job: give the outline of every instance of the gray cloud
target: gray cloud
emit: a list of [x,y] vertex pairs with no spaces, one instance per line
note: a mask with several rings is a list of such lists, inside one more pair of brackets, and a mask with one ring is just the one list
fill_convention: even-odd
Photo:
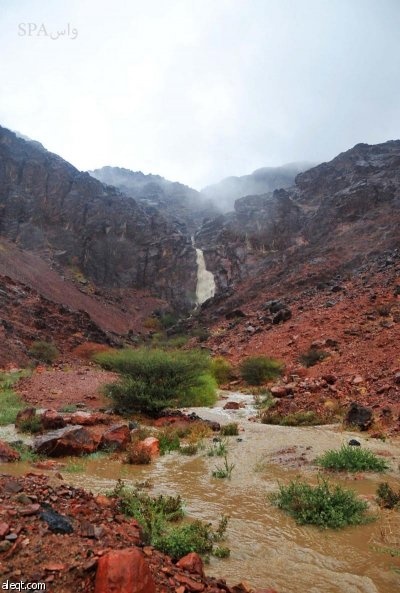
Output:
[[[400,3],[396,0],[155,0],[143,2],[72,0],[67,3],[1,0],[0,69],[1,80],[0,123],[32,137],[84,170],[108,164],[157,173],[199,188],[229,175],[242,175],[259,167],[300,160],[319,161],[328,159],[358,142],[374,143],[400,137]],[[68,23],[78,31],[77,39],[20,36],[17,25],[28,22],[43,23],[48,31],[62,30]]]

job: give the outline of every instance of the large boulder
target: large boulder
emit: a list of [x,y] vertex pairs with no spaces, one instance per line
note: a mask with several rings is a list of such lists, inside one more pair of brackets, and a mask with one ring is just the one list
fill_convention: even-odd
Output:
[[128,425],[123,423],[119,423],[111,426],[103,433],[100,444],[100,448],[105,449],[122,451],[125,450],[131,441],[131,437],[130,430]]
[[142,553],[136,548],[131,548],[111,551],[101,557],[98,562],[96,576],[94,593],[156,593],[156,588],[149,567]]
[[352,402],[345,418],[345,423],[349,425],[357,426],[361,430],[367,430],[371,426],[373,419],[373,413],[371,409],[364,406],[356,402]]
[[196,552],[191,552],[183,557],[177,562],[176,566],[191,573],[196,574],[202,577],[204,576],[203,562],[200,556]]
[[20,454],[15,450],[7,443],[3,441],[0,440],[0,461],[1,463],[5,463],[17,461],[20,459]]
[[70,455],[78,455],[89,454],[95,451],[98,446],[98,440],[85,428],[81,426],[68,426],[59,430],[55,430],[35,438],[33,445],[35,451],[40,454],[44,454],[51,457],[56,457]]

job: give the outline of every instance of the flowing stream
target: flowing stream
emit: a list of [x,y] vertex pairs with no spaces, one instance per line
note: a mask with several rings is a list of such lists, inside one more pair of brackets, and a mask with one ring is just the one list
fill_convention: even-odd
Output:
[[[208,458],[205,450],[190,458],[174,453],[160,457],[149,466],[130,466],[109,458],[92,459],[84,462],[84,472],[71,473],[61,470],[66,480],[96,492],[112,489],[117,479],[121,478],[132,485],[139,481],[150,480],[152,484],[151,493],[180,493],[185,501],[188,515],[215,523],[222,514],[230,516],[226,544],[232,549],[230,558],[221,560],[213,559],[207,569],[209,574],[225,578],[230,585],[245,580],[258,587],[272,586],[280,593],[394,593],[400,590],[400,559],[382,551],[400,540],[400,512],[374,509],[379,518],[371,524],[338,530],[321,530],[308,526],[299,526],[287,515],[269,504],[267,494],[275,490],[279,481],[285,482],[299,474],[312,483],[317,479],[316,468],[308,463],[325,450],[338,447],[353,437],[376,452],[385,452],[391,464],[391,471],[384,478],[396,488],[400,487],[398,462],[400,449],[400,443],[369,440],[359,434],[344,432],[333,426],[299,428],[263,425],[249,420],[254,412],[251,397],[240,393],[229,393],[229,399],[246,403],[245,407],[236,411],[223,409],[224,398],[212,409],[195,409],[201,416],[222,422],[238,421],[241,428],[240,437],[228,437],[229,460],[235,464],[231,480],[222,480],[211,477],[211,471],[218,465],[222,465],[221,458]],[[372,499],[381,476],[372,474],[367,476],[343,477],[337,481]],[[33,470],[27,463],[0,465],[0,472],[18,474]]]

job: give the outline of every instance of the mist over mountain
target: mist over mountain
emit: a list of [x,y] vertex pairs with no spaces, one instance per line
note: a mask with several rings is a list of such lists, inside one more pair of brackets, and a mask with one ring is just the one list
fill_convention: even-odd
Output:
[[315,166],[315,163],[306,162],[288,163],[278,167],[266,167],[260,168],[247,175],[239,176],[233,176],[226,178],[215,184],[207,186],[201,190],[202,195],[209,199],[218,205],[220,209],[226,212],[234,209],[234,204],[236,199],[249,195],[259,195],[271,192],[277,189],[286,188],[293,185],[297,175]]
[[182,229],[191,234],[199,227],[204,219],[214,217],[221,213],[220,209],[209,199],[196,190],[178,182],[172,182],[158,175],[150,174],[145,174],[140,171],[133,171],[125,168],[106,166],[89,172],[90,175],[105,184],[117,187],[126,195],[132,197],[144,207],[151,210],[155,208],[162,213],[165,218],[175,223],[183,225]]

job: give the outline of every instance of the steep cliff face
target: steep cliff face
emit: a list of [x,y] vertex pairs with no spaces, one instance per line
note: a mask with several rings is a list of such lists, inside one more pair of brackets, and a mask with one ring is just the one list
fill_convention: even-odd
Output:
[[149,213],[155,209],[161,213],[165,219],[170,221],[188,235],[192,235],[202,223],[204,219],[217,216],[219,211],[216,205],[195,190],[183,184],[176,182],[172,182],[158,175],[146,175],[141,172],[136,172],[123,168],[107,166],[88,172],[94,177],[104,183],[118,188],[127,195],[135,199]]
[[363,261],[371,255],[399,247],[400,199],[400,141],[390,141],[383,144],[372,146],[360,144],[332,160],[298,175],[294,187],[261,196],[248,196],[235,202],[235,211],[205,224],[196,236],[196,243],[203,248],[208,267],[215,275],[219,291],[231,287],[251,278],[257,283],[261,280],[293,279],[293,275],[302,276],[306,266],[308,275],[316,281],[319,276],[350,268],[354,263]]
[[148,210],[116,189],[103,184],[86,173],[82,173],[56,155],[48,152],[38,143],[23,140],[8,130],[0,127],[0,235],[18,244],[21,248],[38,252],[62,266],[74,266],[97,285],[107,287],[130,287],[149,290],[154,294],[165,299],[176,308],[185,310],[193,306],[195,300],[196,278],[196,255],[189,238],[178,226],[165,219],[157,209]]

